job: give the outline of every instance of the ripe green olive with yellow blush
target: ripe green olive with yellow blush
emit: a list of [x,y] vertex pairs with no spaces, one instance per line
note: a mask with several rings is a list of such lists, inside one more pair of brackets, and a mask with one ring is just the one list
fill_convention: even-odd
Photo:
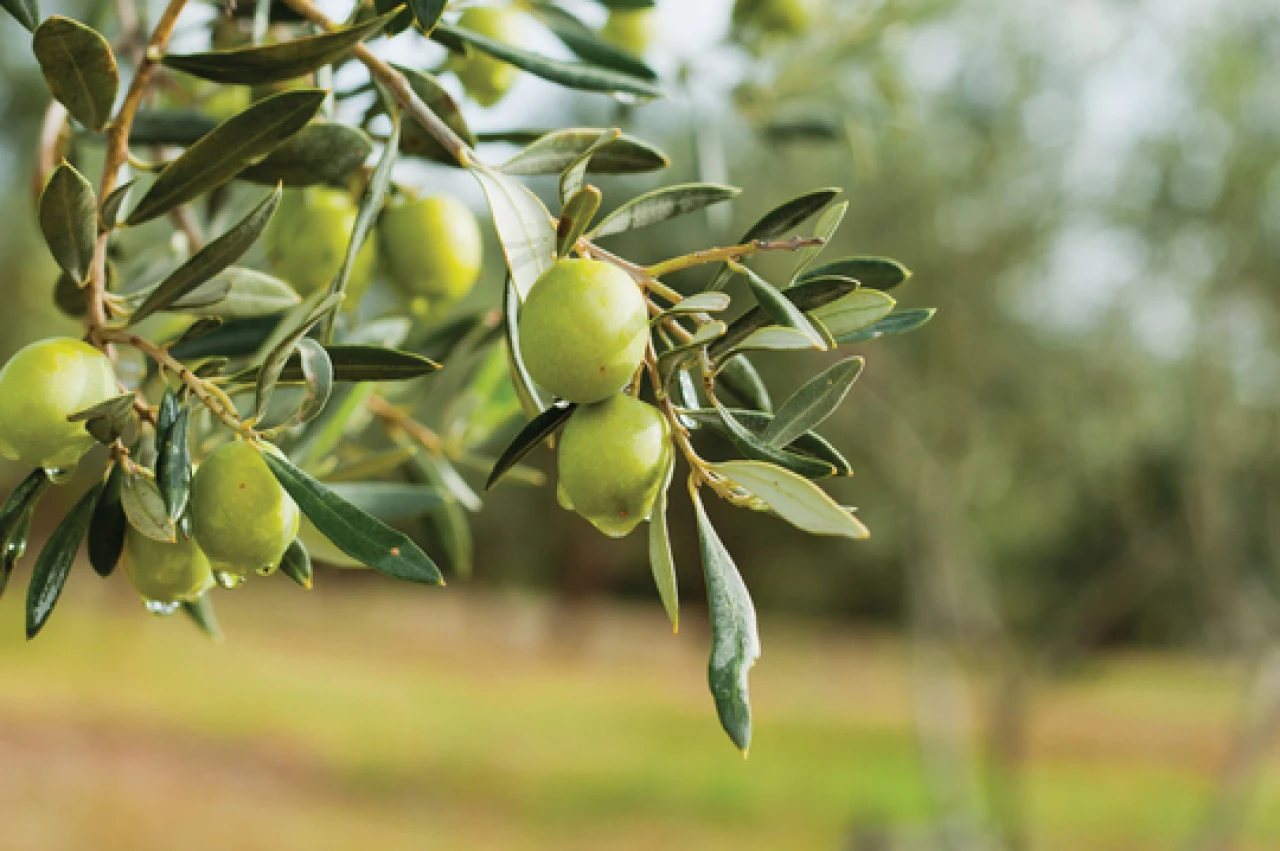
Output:
[[605,24],[599,34],[604,40],[612,45],[637,56],[643,56],[648,50],[653,39],[655,27],[654,12],[653,8],[630,9],[618,8],[610,11]]
[[[350,193],[325,186],[285,192],[265,235],[267,259],[273,273],[287,282],[304,297],[329,287],[342,265],[359,209]],[[376,262],[375,240],[366,240],[355,259],[347,287],[345,307],[352,310],[373,280]]]
[[[472,47],[467,56],[450,56],[449,64],[470,97],[483,107],[490,107],[500,101],[514,84],[520,73],[518,68]],[[469,7],[458,17],[458,26],[494,40],[517,47],[524,47],[527,40],[526,21],[522,13],[512,7]]]
[[635,374],[646,349],[649,331],[647,305],[639,288],[627,273],[612,265],[596,260],[571,259],[557,262],[536,281],[524,303],[519,318],[520,350],[530,374],[538,384],[561,398],[580,403],[598,402],[621,390]]
[[215,585],[209,561],[194,539],[180,536],[172,543],[158,541],[144,535],[129,525],[120,561],[121,567],[141,597],[148,602],[162,605],[193,601]]
[[378,224],[379,254],[387,278],[406,299],[415,314],[441,314],[468,294],[479,277],[483,253],[482,235],[475,216],[467,206],[453,196],[440,195],[394,204],[385,210]]
[[110,360],[101,352],[83,341],[70,338],[50,338],[30,344],[17,352],[0,370],[0,455],[28,466],[61,469],[74,467],[95,442],[82,421],[70,422],[67,417],[121,394]]
[[563,429],[557,451],[558,473],[557,495],[563,508],[576,511],[606,535],[619,538],[631,532],[639,522],[649,517],[671,459],[671,446],[667,421],[655,407],[620,392],[603,401],[577,408]]
[[802,34],[812,29],[817,17],[815,0],[737,0],[733,13],[734,23],[739,26],[752,27],[768,35],[794,36]]
[[300,513],[291,496],[284,491],[257,449],[244,441],[236,440],[218,447],[199,465],[192,482],[190,506],[194,537],[215,571],[241,578],[252,572],[267,572],[277,567],[283,554],[299,531]]

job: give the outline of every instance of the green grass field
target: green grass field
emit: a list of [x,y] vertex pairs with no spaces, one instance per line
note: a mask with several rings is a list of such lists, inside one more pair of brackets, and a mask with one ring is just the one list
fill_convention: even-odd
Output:
[[[691,615],[684,634],[672,637],[658,606],[559,613],[555,607],[523,599],[403,588],[382,583],[325,583],[308,595],[276,577],[218,597],[227,642],[211,644],[182,620],[149,617],[119,583],[95,583],[79,571],[46,632],[30,645],[21,640],[20,592],[4,599],[0,618],[0,846],[3,851],[339,849],[842,849],[858,824],[884,824],[904,836],[925,837],[932,814],[912,729],[907,661],[899,643],[765,617],[765,652],[752,681],[758,722],[751,757],[745,762],[720,733],[704,685],[705,628]],[[1038,693],[1027,789],[1037,849],[1173,849],[1196,822],[1238,705],[1240,673],[1208,661],[1124,656]],[[1270,769],[1250,814],[1248,848],[1280,847],[1280,773]]]

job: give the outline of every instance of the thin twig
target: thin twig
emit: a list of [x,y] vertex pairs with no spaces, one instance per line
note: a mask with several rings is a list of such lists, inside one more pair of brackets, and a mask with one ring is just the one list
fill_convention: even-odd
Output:
[[737,260],[754,254],[772,251],[795,251],[810,247],[819,247],[825,244],[826,239],[818,237],[797,237],[785,240],[758,240],[738,245],[702,250],[661,262],[649,267],[647,271],[654,278],[659,278],[667,274],[709,263]]

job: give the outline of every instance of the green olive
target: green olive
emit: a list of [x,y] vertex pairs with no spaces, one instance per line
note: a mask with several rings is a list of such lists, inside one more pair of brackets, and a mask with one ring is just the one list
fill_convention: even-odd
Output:
[[578,403],[597,402],[621,390],[633,376],[644,355],[648,338],[648,312],[643,294],[628,274],[615,266],[595,260],[568,259],[555,264],[540,277],[530,291],[519,316],[520,350],[530,373],[538,384],[560,397]]
[[628,9],[621,8],[611,10],[600,34],[605,41],[621,49],[637,56],[643,56],[648,50],[653,39],[655,27],[654,12],[653,8]]
[[210,563],[193,538],[178,537],[175,543],[162,542],[147,537],[130,525],[127,530],[120,563],[127,577],[144,600],[161,604],[168,604],[194,600],[214,586]]
[[[491,107],[503,98],[518,78],[520,71],[516,67],[472,48],[466,57],[451,56],[449,66],[457,76],[469,96],[482,106]],[[475,32],[491,39],[518,47],[523,47],[527,39],[524,16],[518,11],[509,7],[472,7],[464,11],[458,19],[458,26]]]
[[790,36],[800,35],[812,29],[817,18],[814,0],[738,0],[734,7],[733,20],[736,25],[755,29],[767,35]]
[[441,195],[392,205],[383,214],[378,224],[379,254],[386,276],[408,301],[415,313],[438,315],[446,311],[469,293],[479,277],[483,253],[481,232],[475,216],[467,206],[452,196]]
[[[265,235],[267,258],[273,272],[290,284],[305,297],[330,286],[341,267],[358,213],[357,205],[348,193],[324,186],[286,192]],[[353,310],[372,281],[376,263],[375,240],[367,240],[357,254],[348,283],[345,307]]]
[[668,423],[657,408],[621,393],[600,402],[578,408],[563,429],[557,451],[558,471],[557,497],[565,508],[576,511],[606,535],[619,538],[631,532],[640,521],[649,517],[671,457]]
[[265,572],[277,567],[283,554],[298,532],[300,513],[292,498],[281,487],[257,448],[236,439],[217,448],[201,463],[194,476],[191,490],[190,511],[195,539],[210,561],[214,570],[242,578],[252,571]]
[[57,469],[73,467],[95,443],[82,421],[70,422],[66,417],[121,394],[111,362],[102,352],[82,341],[69,338],[51,338],[30,344],[19,351],[0,370],[0,455],[28,466]]

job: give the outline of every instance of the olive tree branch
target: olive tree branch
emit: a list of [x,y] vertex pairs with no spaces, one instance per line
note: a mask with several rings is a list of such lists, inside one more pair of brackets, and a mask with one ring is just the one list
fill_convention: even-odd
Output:
[[366,403],[368,410],[389,426],[400,430],[433,456],[439,457],[444,455],[443,441],[436,432],[414,419],[411,415],[377,395],[372,395]]
[[819,237],[796,237],[786,240],[757,240],[732,246],[702,250],[661,262],[647,268],[648,275],[658,279],[664,275],[709,263],[739,260],[744,257],[770,251],[796,251],[804,248],[824,246],[826,239]]

